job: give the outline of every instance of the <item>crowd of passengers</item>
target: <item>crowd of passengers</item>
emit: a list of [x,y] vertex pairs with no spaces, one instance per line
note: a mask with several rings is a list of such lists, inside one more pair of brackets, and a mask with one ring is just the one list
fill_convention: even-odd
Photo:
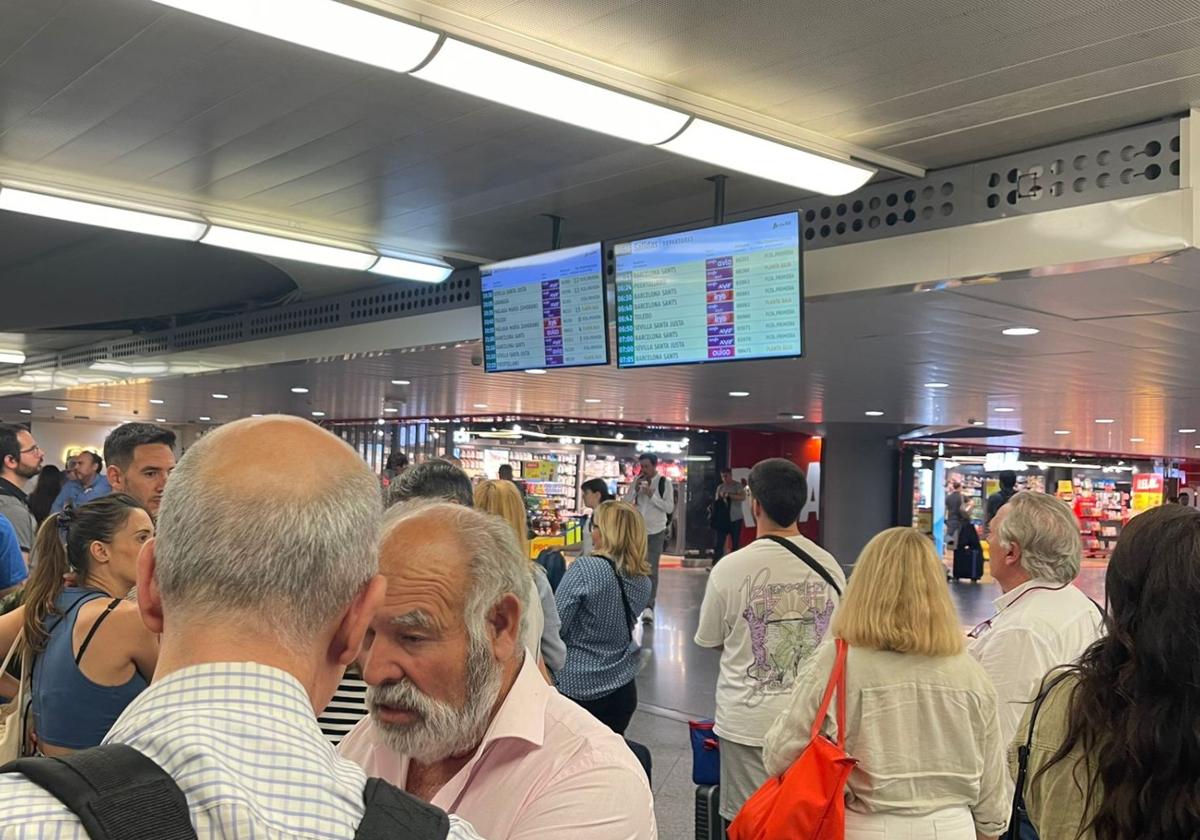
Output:
[[[584,551],[554,583],[530,557],[521,491],[509,480],[473,484],[456,465],[439,459],[394,471],[382,502],[379,479],[347,443],[307,421],[273,415],[230,423],[203,437],[175,464],[173,433],[144,422],[118,427],[103,447],[105,494],[76,491],[32,533],[18,505],[44,457],[27,429],[0,425],[0,570],[21,604],[0,617],[0,656],[12,653],[0,681],[8,732],[18,726],[24,753],[70,760],[100,744],[128,744],[166,772],[183,793],[197,837],[351,838],[371,824],[382,778],[406,815],[402,837],[498,840],[647,840],[658,836],[646,757],[624,736],[637,707],[636,677],[644,662],[636,625],[653,608],[658,566],[646,511],[659,508],[653,479],[621,502],[592,487]],[[797,521],[808,497],[804,474],[790,461],[769,458],[753,467],[745,495],[757,527],[755,540],[720,559],[708,577],[694,642],[720,651],[715,730],[721,741],[720,812],[729,821],[764,782],[787,771],[809,741],[841,640],[847,646],[844,747],[857,761],[845,787],[847,838],[1073,838],[1170,840],[1200,836],[1200,510],[1165,504],[1129,521],[1108,564],[1103,606],[1075,587],[1083,553],[1078,522],[1068,506],[1049,494],[1012,494],[990,523],[991,574],[1002,589],[993,617],[969,631],[959,624],[940,559],[926,535],[896,527],[873,536],[846,576],[835,558],[799,533]],[[85,821],[23,769],[0,771],[0,840],[88,837]],[[363,686],[335,734],[317,717]],[[832,740],[838,730],[832,710],[815,727]],[[1015,789],[1021,757],[1027,757],[1026,782]]]

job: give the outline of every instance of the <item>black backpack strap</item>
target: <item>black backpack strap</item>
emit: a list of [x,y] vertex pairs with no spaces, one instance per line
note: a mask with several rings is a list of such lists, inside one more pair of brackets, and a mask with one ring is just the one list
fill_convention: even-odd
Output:
[[75,665],[79,665],[95,634],[101,625],[117,606],[121,603],[121,599],[113,599],[92,626],[86,636],[75,658]]
[[450,824],[449,819],[445,812],[418,799],[381,779],[370,778],[364,791],[365,815],[356,832],[355,840],[444,840],[449,836]]
[[633,628],[636,623],[636,619],[626,593],[620,574],[617,569],[615,561],[611,558],[605,555],[601,555],[597,554],[596,556],[606,561],[612,570],[618,586],[619,593],[620,593],[630,633],[630,639],[633,640]]
[[785,548],[801,560],[818,575],[841,597],[842,591],[828,571],[818,562],[806,552],[792,541],[776,535],[768,535],[761,538],[769,540]]
[[61,758],[23,758],[0,768],[0,773],[19,773],[46,790],[77,815],[91,840],[196,840],[197,835],[192,824],[186,798],[173,779],[154,762],[127,745],[110,744],[75,753]]
[[1028,772],[1028,765],[1037,718],[1043,704],[1055,687],[1074,674],[1073,671],[1066,671],[1057,675],[1048,684],[1043,677],[1043,683],[1033,705],[1026,739],[1024,743],[1019,745],[1017,753],[1018,769],[1008,831],[1003,835],[1002,840],[1020,840],[1020,828],[1025,810],[1024,793]]

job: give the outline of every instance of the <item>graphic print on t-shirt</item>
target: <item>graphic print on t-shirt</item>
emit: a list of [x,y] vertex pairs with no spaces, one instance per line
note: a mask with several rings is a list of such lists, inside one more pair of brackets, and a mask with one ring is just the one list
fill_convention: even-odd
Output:
[[775,584],[770,583],[770,569],[762,568],[753,577],[747,576],[741,589],[745,607],[741,614],[748,627],[753,656],[747,675],[751,688],[751,705],[765,696],[790,692],[800,665],[819,645],[829,625],[834,606],[824,582],[794,582]]

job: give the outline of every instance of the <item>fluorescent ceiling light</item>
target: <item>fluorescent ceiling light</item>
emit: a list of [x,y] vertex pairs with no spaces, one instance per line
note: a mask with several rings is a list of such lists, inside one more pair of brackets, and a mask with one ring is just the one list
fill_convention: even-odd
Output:
[[884,411],[874,410],[869,410],[864,412],[866,416],[875,417],[879,417],[884,415]]
[[805,419],[805,415],[801,414],[792,414],[790,419],[797,420],[801,420]]
[[1102,424],[1106,425],[1109,424],[1113,424],[1116,420],[1109,418],[1098,418],[1093,421],[1097,424]]
[[16,350],[0,350],[0,363],[18,365],[24,364],[26,360],[26,353]]
[[410,71],[427,59],[437,42],[438,34],[395,19],[330,0],[156,0],[164,5],[325,52],[402,73]]
[[28,415],[32,414],[32,410],[23,408],[18,410],[22,414]]
[[1032,327],[1011,327],[1003,330],[1003,334],[1007,336],[1016,336],[1020,337],[1036,335],[1040,332],[1040,330]]
[[297,386],[290,389],[292,393],[297,394],[305,394],[309,393],[309,389],[304,387]]
[[397,413],[399,409],[391,407],[388,407],[383,409],[385,413]]
[[588,404],[600,404],[603,400],[596,398],[584,398],[584,402]]
[[1131,443],[1137,443],[1144,442],[1144,438],[1138,437],[1132,437],[1129,439]]
[[1012,413],[1016,410],[1011,407],[998,407],[992,410],[997,413]]
[[671,152],[769,180],[828,195],[843,195],[862,187],[876,171],[872,168],[830,158],[696,118],[676,137],[659,146]]
[[161,399],[155,399],[151,398],[153,399],[149,399],[149,403],[153,405],[161,405],[165,404],[165,401]]
[[750,392],[738,390],[728,392],[730,397],[741,398],[750,396]]
[[453,39],[447,39],[429,63],[411,74],[415,77],[495,102],[620,138],[644,144],[664,143],[678,133],[688,121],[687,114],[514,58]]
[[203,422],[206,422],[211,421],[212,418],[209,416],[200,416],[198,419]]
[[370,268],[370,272],[395,278],[428,283],[440,283],[447,279],[454,270],[451,266],[443,262],[424,261],[416,258],[385,256],[381,256],[377,262]]
[[131,210],[11,188],[0,188],[0,209],[40,216],[59,220],[182,240],[196,241],[202,237],[207,227],[206,222],[161,215],[156,213]]
[[200,241],[207,244],[262,255],[311,263],[352,270],[366,271],[379,260],[376,254],[221,226],[213,225]]
[[976,426],[984,426],[986,422],[979,420],[973,420],[975,421],[971,421],[971,425]]
[[160,423],[164,423],[167,422],[166,418],[156,418],[156,422]]
[[472,406],[477,409],[484,409],[488,408],[488,405],[483,403],[477,403]]
[[930,382],[924,384],[924,388],[935,389],[941,389],[948,388],[950,384],[943,382]]
[[101,408],[109,408],[111,407],[111,403],[107,402],[100,402],[96,405]]
[[325,412],[321,411],[312,411],[311,414],[314,417],[322,417],[326,416]]
[[1054,430],[1053,434],[1061,436],[1070,434],[1070,430],[1063,430]]
[[122,362],[104,360],[91,362],[89,369],[97,371],[131,375],[142,375],[165,374],[170,370],[165,363],[152,363],[134,364]]
[[1179,428],[1177,433],[1184,434],[1191,434],[1197,431],[1195,428]]
[[64,412],[68,411],[68,407],[66,406],[55,406],[55,410],[57,411]]
[[403,386],[409,385],[412,383],[408,380],[402,379],[392,379],[390,383],[394,385]]
[[229,399],[229,396],[227,394],[219,393],[214,393],[210,395],[215,399],[224,400]]
[[528,369],[524,372],[531,375],[542,375],[546,374],[546,370],[542,369]]

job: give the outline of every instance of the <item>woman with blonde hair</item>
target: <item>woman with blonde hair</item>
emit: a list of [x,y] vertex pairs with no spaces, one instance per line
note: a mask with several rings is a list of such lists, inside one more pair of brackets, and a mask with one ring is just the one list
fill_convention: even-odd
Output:
[[[796,679],[789,709],[768,731],[764,746],[764,764],[772,775],[784,772],[805,747],[835,660],[835,637],[849,643],[846,665],[846,751],[858,761],[846,789],[846,838],[970,840],[995,837],[1005,830],[1010,805],[994,687],[980,665],[964,652],[964,638],[945,584],[944,570],[929,539],[912,528],[893,528],[874,536],[860,555],[826,641],[813,652]],[[821,728],[824,735],[837,735],[832,709]]]
[[559,674],[559,689],[620,735],[624,733],[637,706],[636,675],[638,670],[640,646],[632,636],[637,615],[648,605],[651,592],[650,566],[647,560],[647,536],[641,513],[625,502],[605,501],[596,508],[591,519],[594,552],[580,557],[569,567],[558,587],[557,596],[562,635],[567,647],[566,665]]
[[[560,635],[559,618],[553,590],[543,568],[531,559],[531,574],[537,597],[530,599],[531,608],[526,630],[526,646],[552,674],[563,667],[566,657],[566,647]],[[530,555],[527,518],[520,490],[512,482],[503,480],[485,480],[475,486],[473,496],[474,508],[503,518],[514,531],[518,545],[527,559]],[[531,607],[540,603],[540,614]]]

